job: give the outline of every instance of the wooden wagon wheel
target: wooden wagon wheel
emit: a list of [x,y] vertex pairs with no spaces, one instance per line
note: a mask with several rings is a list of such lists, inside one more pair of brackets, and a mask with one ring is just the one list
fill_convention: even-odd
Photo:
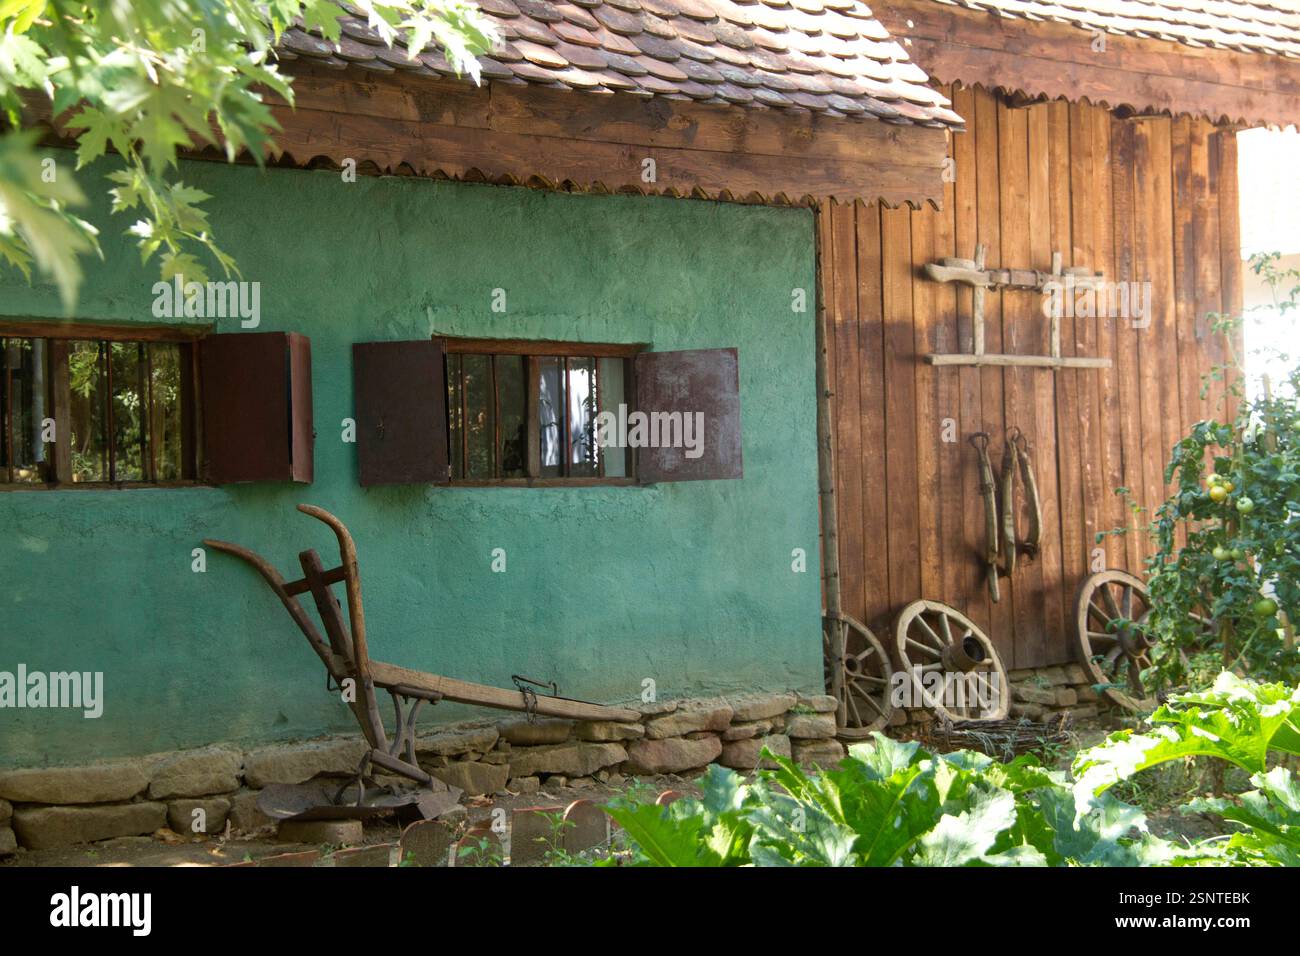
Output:
[[[1081,659],[1096,682],[1103,685],[1106,698],[1131,711],[1150,711],[1158,702],[1156,692],[1142,677],[1154,664],[1153,655],[1157,642],[1140,627],[1150,610],[1151,603],[1147,586],[1137,577],[1121,570],[1107,570],[1092,574],[1082,583],[1076,603],[1076,640]],[[1214,633],[1213,621],[1203,615],[1191,614],[1208,637]]]
[[1091,575],[1082,583],[1076,602],[1076,640],[1081,659],[1097,684],[1106,685],[1103,692],[1109,700],[1131,711],[1149,710],[1155,706],[1155,693],[1143,683],[1142,672],[1152,666],[1151,652],[1155,642],[1138,627],[1150,609],[1150,598],[1145,584],[1136,576],[1120,570],[1105,570]]
[[899,660],[908,674],[915,697],[925,706],[952,721],[999,720],[1008,716],[1010,704],[1009,687],[1005,670],[993,643],[974,623],[954,608],[938,602],[918,600],[905,607],[898,617],[895,628],[895,646]]
[[[841,677],[837,713],[837,735],[848,738],[865,737],[886,724],[893,712],[890,681],[892,671],[887,652],[867,626],[852,617],[841,613],[823,617],[824,673],[827,692],[834,693],[833,671],[838,666]],[[844,653],[842,658],[836,659],[837,633],[842,627],[844,638]]]

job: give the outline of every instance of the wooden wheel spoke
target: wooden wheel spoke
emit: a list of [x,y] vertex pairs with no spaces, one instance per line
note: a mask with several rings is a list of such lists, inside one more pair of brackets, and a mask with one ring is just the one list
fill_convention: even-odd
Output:
[[853,718],[851,722],[856,726],[862,726],[862,722],[861,713],[852,694],[846,694],[846,709],[851,712]]
[[945,645],[951,645],[954,641],[950,623],[948,616],[945,614],[939,616],[939,621],[942,632],[942,638]]
[[918,626],[922,628],[940,650],[947,646],[944,642],[924,618],[918,615],[915,620]]
[[876,701],[871,695],[863,695],[863,700],[875,710],[877,714],[882,717],[886,716],[886,712]]
[[1113,643],[1118,642],[1119,638],[1117,634],[1088,631],[1087,635],[1090,641],[1098,643]]
[[1104,604],[1105,604],[1111,620],[1123,618],[1125,617],[1115,599],[1114,593],[1108,585],[1100,589]]
[[1104,626],[1108,626],[1113,619],[1113,616],[1107,613],[1103,608],[1099,607],[1090,599],[1088,603],[1088,608]]
[[1121,602],[1122,617],[1128,620],[1133,620],[1133,601],[1134,589],[1130,586],[1126,586],[1123,591],[1122,604]]
[[1137,697],[1145,697],[1145,690],[1142,683],[1141,676],[1141,668],[1137,659],[1130,659],[1128,670],[1128,683],[1130,688]]
[[907,645],[913,647],[918,651],[926,654],[933,658],[938,659],[942,657],[941,653],[928,645],[919,642],[909,637],[906,640]]

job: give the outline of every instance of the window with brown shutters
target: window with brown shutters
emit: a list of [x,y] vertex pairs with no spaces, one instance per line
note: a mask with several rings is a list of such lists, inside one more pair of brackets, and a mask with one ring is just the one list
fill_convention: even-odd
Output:
[[521,486],[625,484],[742,477],[738,359],[736,349],[647,352],[643,346],[539,341],[446,338],[414,342],[364,343],[354,347],[358,457],[362,485],[418,483]]
[[194,425],[195,376],[193,343],[184,333],[62,324],[23,325],[0,322],[0,483],[9,488],[120,487],[178,484],[196,479],[197,447]]
[[431,340],[360,343],[353,345],[354,387],[360,484],[364,486],[391,484],[445,484],[448,479],[448,468],[445,373],[442,341]]
[[183,327],[0,322],[0,486],[8,488],[119,488],[260,481],[311,482],[313,475],[313,438],[310,341],[303,335],[281,332],[210,334],[206,330]]
[[265,481],[312,482],[314,474],[314,445],[310,339],[300,334],[281,332],[214,334],[197,343],[200,379],[202,478],[213,484]]

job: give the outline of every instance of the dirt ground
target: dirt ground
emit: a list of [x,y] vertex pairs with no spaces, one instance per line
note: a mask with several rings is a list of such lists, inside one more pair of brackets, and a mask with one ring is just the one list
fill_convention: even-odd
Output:
[[[82,846],[33,851],[20,849],[16,855],[0,862],[0,867],[86,867],[223,866],[277,855],[319,849],[316,845],[277,842],[272,827],[261,831],[224,838],[220,836],[188,839],[167,829],[150,836],[124,837]],[[671,775],[640,778],[616,789],[599,785],[582,789],[546,788],[536,793],[495,795],[468,798],[463,802],[466,812],[463,822],[466,827],[490,821],[493,809],[564,808],[579,798],[602,804],[617,795],[639,788],[642,793],[653,791],[651,797],[669,789],[688,795],[699,795],[699,787],[688,778]],[[402,827],[389,819],[366,823],[363,845],[391,844],[399,841]]]

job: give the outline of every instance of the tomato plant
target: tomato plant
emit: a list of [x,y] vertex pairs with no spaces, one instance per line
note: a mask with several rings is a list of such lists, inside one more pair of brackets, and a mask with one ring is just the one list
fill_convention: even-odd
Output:
[[[1173,653],[1161,654],[1160,675],[1166,683],[1198,683],[1196,672],[1209,676],[1224,667],[1265,679],[1282,679],[1294,684],[1300,673],[1292,624],[1300,618],[1300,372],[1300,365],[1287,361],[1290,371],[1282,382],[1264,384],[1256,394],[1246,395],[1244,370],[1230,348],[1240,321],[1219,318],[1215,328],[1228,339],[1232,364],[1216,370],[1216,377],[1226,379],[1235,414],[1221,410],[1222,420],[1200,421],[1175,447],[1164,478],[1177,489],[1157,510],[1151,526],[1157,550],[1147,562],[1152,610],[1144,624],[1168,648],[1181,648],[1188,657]],[[1252,266],[1274,290],[1280,316],[1292,329],[1274,336],[1275,341],[1294,339],[1297,301],[1300,297],[1300,272],[1277,270],[1274,254],[1252,259]]]

